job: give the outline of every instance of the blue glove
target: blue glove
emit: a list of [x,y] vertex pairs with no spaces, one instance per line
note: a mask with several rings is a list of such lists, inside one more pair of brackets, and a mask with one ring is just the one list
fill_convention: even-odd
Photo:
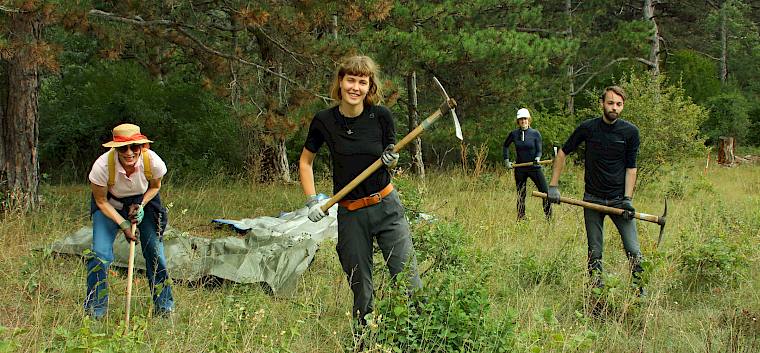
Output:
[[561,195],[558,189],[558,186],[548,186],[547,198],[551,203],[555,203],[559,204]]
[[635,218],[635,209],[632,204],[632,200],[629,196],[624,196],[620,206],[621,209],[625,210],[625,211],[622,215],[624,219],[630,220]]
[[144,208],[142,204],[134,204],[130,206],[129,215],[130,220],[132,223],[139,224],[141,223],[144,217]]
[[386,167],[391,168],[395,167],[398,161],[399,157],[399,153],[393,151],[395,144],[389,144],[385,149],[381,156],[382,161]]

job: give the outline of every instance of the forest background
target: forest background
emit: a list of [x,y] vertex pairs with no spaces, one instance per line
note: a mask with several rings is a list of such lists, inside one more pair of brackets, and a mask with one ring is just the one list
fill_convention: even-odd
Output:
[[[609,84],[621,84],[630,94],[623,115],[641,128],[640,185],[643,195],[695,196],[688,191],[713,193],[710,180],[692,177],[695,157],[703,158],[720,136],[732,136],[741,147],[760,146],[760,67],[755,62],[760,53],[760,2],[752,0],[698,1],[675,0],[603,1],[478,0],[472,1],[67,1],[3,0],[0,4],[0,198],[4,229],[21,237],[4,239],[17,245],[33,242],[20,234],[37,234],[39,219],[71,226],[84,222],[58,212],[68,195],[87,194],[82,188],[93,159],[104,151],[100,144],[110,139],[111,127],[124,122],[139,124],[170,168],[167,185],[177,185],[177,198],[190,197],[200,182],[222,201],[236,199],[208,185],[228,184],[230,191],[267,195],[270,201],[255,209],[268,212],[301,206],[295,178],[298,159],[311,116],[329,105],[328,86],[338,60],[348,54],[367,54],[380,63],[387,105],[394,113],[398,135],[402,136],[443,102],[431,78],[436,76],[459,105],[457,109],[466,140],[459,144],[448,122],[442,121],[401,156],[400,188],[408,182],[405,203],[410,209],[433,208],[454,220],[434,229],[416,229],[419,246],[453,265],[473,256],[456,246],[485,226],[456,222],[468,200],[452,199],[448,206],[423,198],[426,189],[513,188],[501,169],[501,145],[519,108],[528,107],[544,140],[544,156],[551,159],[551,147],[561,145],[578,122],[599,114],[598,93]],[[552,311],[531,312],[540,318],[528,321],[531,330],[519,331],[510,315],[499,311],[498,320],[483,322],[475,318],[441,326],[473,334],[460,342],[444,333],[433,342],[452,342],[450,347],[521,347],[529,351],[535,342],[549,350],[587,349],[603,330],[586,325],[586,313],[566,309],[581,328],[563,336]],[[698,281],[713,291],[743,278],[737,267],[757,268],[757,247],[721,239],[735,231],[756,236],[757,222],[716,224],[703,220],[723,234],[700,248],[689,248],[693,257],[663,258],[687,272],[698,267],[696,279],[684,280],[689,289]],[[62,349],[69,342],[123,346],[145,343],[139,332],[103,343],[85,322],[67,323],[47,344]],[[542,285],[549,278],[578,280],[578,271],[562,272],[562,256],[543,260],[535,254],[519,254],[508,258]],[[744,341],[734,330],[745,317],[751,330],[760,309],[752,306],[721,313],[718,320],[734,322],[717,340],[719,348],[753,347],[757,334]],[[492,299],[496,290],[485,277],[469,278],[470,292],[459,293],[465,314],[483,313],[483,298]],[[381,347],[432,352],[432,341],[382,330],[371,335]],[[426,280],[441,284],[431,306],[457,290],[451,282],[466,265],[448,268]],[[8,260],[9,266],[35,266],[55,272],[50,255]],[[39,337],[19,329],[5,334],[8,348]],[[563,178],[563,190],[577,190],[580,171],[571,167]],[[274,351],[295,348],[270,336],[256,339]],[[626,325],[627,301],[612,300],[613,315]],[[211,207],[199,209],[195,221],[215,216],[214,210],[240,207],[222,204]],[[242,338],[225,336],[220,351],[233,350]],[[329,174],[328,157],[317,158],[317,172]],[[399,322],[414,322],[386,300]],[[154,351],[168,349],[155,337],[147,340]],[[445,176],[461,177],[464,184],[446,185]],[[749,284],[734,298],[743,298],[757,286]],[[498,199],[511,208],[513,191]],[[352,343],[339,340],[329,347],[352,348]],[[21,281],[22,290],[37,290],[41,286]],[[232,287],[223,295],[235,297],[241,289]],[[751,220],[758,207],[743,209]],[[630,341],[614,341],[624,352]],[[212,324],[224,326],[225,312]],[[171,347],[186,351],[188,347],[175,341]],[[289,190],[285,196],[275,194],[283,185]],[[749,172],[742,181],[757,183]],[[757,206],[757,197],[742,200]],[[703,265],[717,272],[704,275]],[[655,261],[661,272],[669,267]],[[688,340],[676,350],[696,343]],[[305,348],[313,341],[299,339]]]
[[[256,180],[292,180],[309,121],[316,111],[330,105],[327,89],[337,61],[345,55],[358,53],[372,56],[381,65],[387,105],[394,111],[400,136],[440,104],[441,97],[431,78],[436,75],[459,104],[457,110],[465,131],[465,144],[472,149],[488,148],[488,163],[501,162],[501,142],[514,125],[515,110],[526,106],[533,112],[533,126],[542,132],[546,149],[561,144],[578,122],[598,114],[597,91],[610,84],[626,85],[653,100],[631,99],[625,116],[641,127],[646,141],[662,143],[641,160],[660,166],[665,155],[654,155],[668,144],[677,147],[668,160],[696,149],[688,140],[706,138],[709,146],[720,135],[734,136],[741,147],[760,144],[759,66],[755,64],[760,42],[756,1],[560,1],[362,1],[3,1],[0,43],[3,141],[0,151],[0,181],[4,206],[26,208],[35,205],[38,181],[83,181],[93,160],[117,123],[129,122],[141,125],[177,177],[197,178],[214,174],[243,175]],[[402,157],[419,175],[423,165],[448,167],[462,162],[461,152],[446,128],[425,135],[424,142]],[[669,92],[669,99],[659,99],[660,92]]]

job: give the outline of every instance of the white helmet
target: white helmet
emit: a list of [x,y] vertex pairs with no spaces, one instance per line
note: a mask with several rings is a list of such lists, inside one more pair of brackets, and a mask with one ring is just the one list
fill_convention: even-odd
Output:
[[525,118],[529,118],[531,117],[530,113],[527,108],[522,108],[517,111],[516,119]]

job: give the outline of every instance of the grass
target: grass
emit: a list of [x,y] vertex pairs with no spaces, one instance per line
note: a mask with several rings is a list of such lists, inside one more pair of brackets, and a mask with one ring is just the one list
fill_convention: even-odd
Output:
[[[629,274],[620,239],[610,220],[606,222],[604,264],[612,285],[605,294],[606,306],[600,315],[592,315],[585,275],[586,242],[581,209],[567,205],[556,206],[554,222],[545,222],[538,199],[528,197],[526,221],[516,223],[514,180],[504,170],[488,170],[476,176],[460,171],[430,172],[424,182],[401,175],[402,194],[418,196],[423,211],[434,214],[444,222],[458,222],[473,241],[468,250],[491,263],[485,291],[491,306],[488,320],[514,317],[515,351],[674,352],[751,352],[760,350],[760,285],[755,275],[760,269],[760,174],[757,166],[747,165],[732,168],[712,167],[705,177],[701,161],[695,161],[693,167],[674,170],[655,182],[638,188],[634,204],[642,212],[661,214],[664,195],[670,195],[665,240],[657,250],[658,226],[643,222],[638,223],[642,251],[652,266],[648,300],[639,302],[628,288]],[[44,246],[88,224],[89,191],[85,185],[43,186],[44,204],[39,212],[29,215],[5,215],[0,223],[0,352],[88,351],[225,352],[344,352],[354,349],[349,315],[351,296],[331,242],[323,245],[292,298],[272,298],[257,286],[232,284],[175,284],[177,311],[170,319],[151,317],[149,291],[143,275],[138,273],[132,300],[133,330],[123,335],[125,273],[116,272],[109,280],[114,292],[108,318],[96,323],[85,318],[81,306],[85,289],[85,269],[81,258],[52,255]],[[171,225],[199,236],[214,237],[234,235],[210,227],[210,218],[237,219],[276,214],[302,206],[303,198],[298,184],[252,184],[242,180],[217,179],[177,186],[167,179],[161,195],[170,206]],[[578,197],[582,191],[582,171],[571,167],[563,177],[562,195]],[[692,271],[685,271],[685,257],[701,269],[716,271],[714,277],[699,277]],[[390,347],[378,347],[370,342],[369,351],[390,351]],[[326,183],[319,186],[321,192],[330,190]]]

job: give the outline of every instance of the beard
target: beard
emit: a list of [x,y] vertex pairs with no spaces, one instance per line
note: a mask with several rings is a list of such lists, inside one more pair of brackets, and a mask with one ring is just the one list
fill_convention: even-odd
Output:
[[611,122],[615,122],[619,117],[619,114],[614,112],[609,112],[605,111],[604,114],[605,117],[607,121]]

